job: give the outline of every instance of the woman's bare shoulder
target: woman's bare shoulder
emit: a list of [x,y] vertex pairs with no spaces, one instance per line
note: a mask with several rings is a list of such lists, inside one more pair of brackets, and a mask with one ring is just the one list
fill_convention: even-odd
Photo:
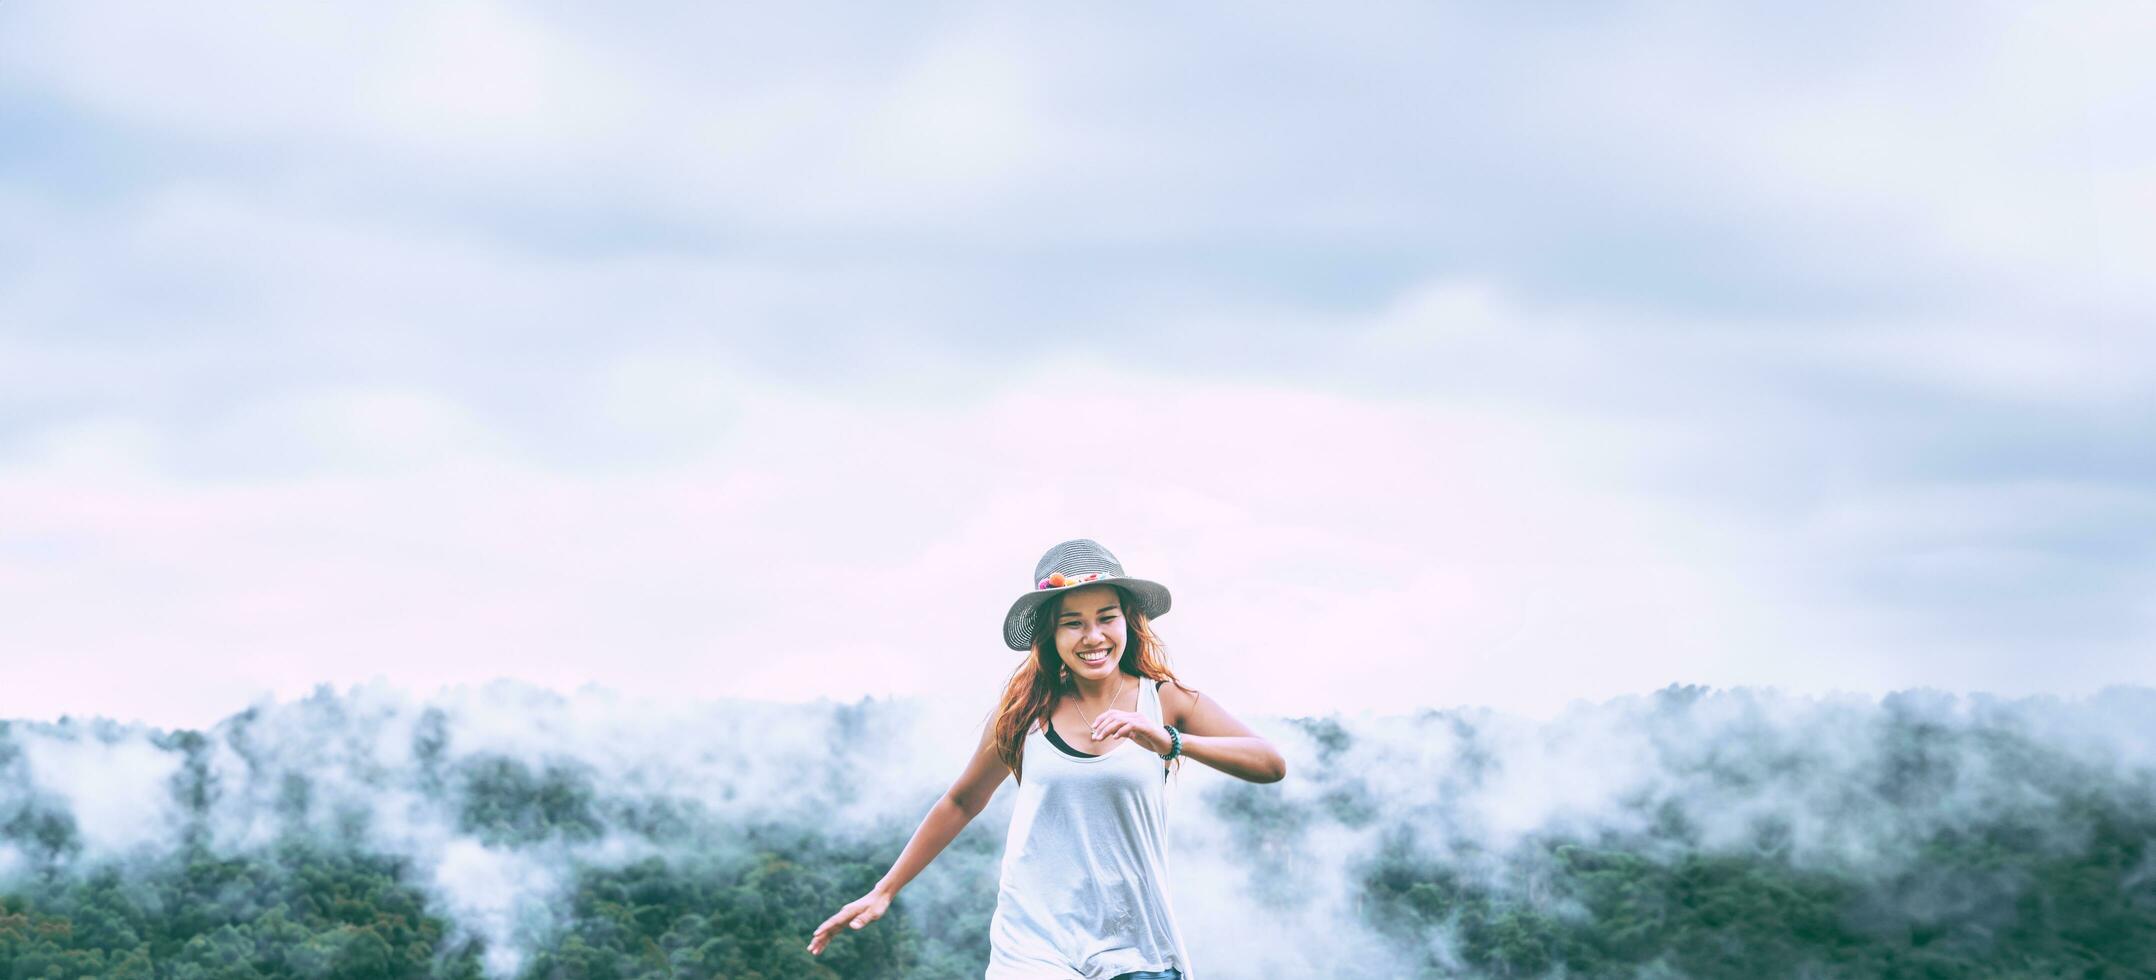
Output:
[[1199,693],[1179,680],[1158,679],[1156,684],[1164,718],[1168,724],[1183,727],[1199,697]]

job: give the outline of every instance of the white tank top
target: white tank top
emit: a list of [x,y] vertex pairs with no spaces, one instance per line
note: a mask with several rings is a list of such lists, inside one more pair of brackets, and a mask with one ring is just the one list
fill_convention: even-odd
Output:
[[[1170,905],[1166,874],[1164,789],[1167,762],[1128,738],[1106,753],[1080,758],[1058,750],[1035,725],[1022,743],[1022,775],[1002,862],[998,901],[990,925],[991,950],[985,980],[1105,980],[1127,972],[1179,969],[1187,980],[1193,975]],[[1139,714],[1158,725],[1163,717],[1155,681],[1139,677]]]

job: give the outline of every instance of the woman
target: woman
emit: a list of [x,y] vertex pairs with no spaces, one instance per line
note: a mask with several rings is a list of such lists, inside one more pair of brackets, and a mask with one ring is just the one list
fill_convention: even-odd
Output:
[[1092,540],[1073,540],[1052,547],[1036,566],[1030,590],[1013,603],[1003,627],[1010,648],[1032,651],[1014,673],[967,769],[935,805],[881,882],[817,927],[807,951],[819,955],[843,924],[858,929],[883,916],[893,898],[983,809],[1008,774],[1020,783],[1003,859],[997,907],[990,923],[989,980],[1192,980],[1191,967],[1171,911],[1165,877],[1163,783],[1184,755],[1252,783],[1278,782],[1287,768],[1281,754],[1211,699],[1176,682],[1148,623],[1169,611],[1170,592],[1156,582],[1128,577],[1112,554]]

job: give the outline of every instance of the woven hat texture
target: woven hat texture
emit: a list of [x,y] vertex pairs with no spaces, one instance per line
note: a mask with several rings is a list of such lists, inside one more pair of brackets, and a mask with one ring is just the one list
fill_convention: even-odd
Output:
[[[1006,617],[1003,630],[1006,643],[1013,650],[1024,650],[1030,648],[1037,613],[1049,599],[1072,589],[1111,584],[1124,589],[1147,619],[1157,619],[1169,610],[1171,603],[1170,591],[1159,583],[1127,576],[1121,564],[1108,549],[1089,539],[1075,539],[1055,545],[1037,563],[1027,591],[1013,603]],[[1065,585],[1047,585],[1055,575],[1061,575]]]

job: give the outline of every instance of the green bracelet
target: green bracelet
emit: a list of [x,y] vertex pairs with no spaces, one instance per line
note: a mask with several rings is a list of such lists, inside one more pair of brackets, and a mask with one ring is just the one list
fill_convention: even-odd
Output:
[[1171,750],[1167,753],[1160,755],[1165,760],[1172,760],[1180,755],[1180,733],[1171,725],[1163,725],[1171,740]]

